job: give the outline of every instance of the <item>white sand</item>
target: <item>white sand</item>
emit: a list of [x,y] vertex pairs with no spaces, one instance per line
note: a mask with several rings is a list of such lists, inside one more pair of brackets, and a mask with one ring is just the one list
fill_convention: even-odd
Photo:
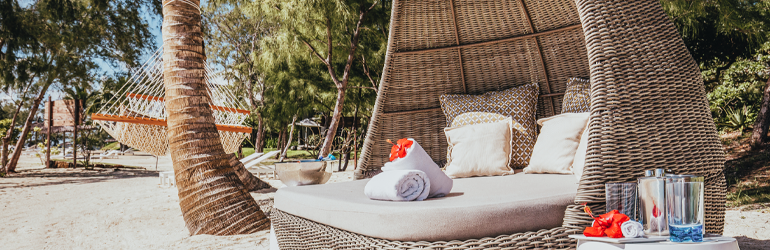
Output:
[[[160,187],[157,171],[98,169],[94,170],[74,169],[43,169],[38,158],[24,156],[18,169],[21,173],[9,178],[0,178],[0,236],[3,240],[0,249],[200,249],[268,249],[268,230],[253,234],[222,237],[206,235],[189,236],[182,217],[176,189]],[[732,210],[727,212],[725,234],[738,238],[742,249],[770,249],[770,209],[743,212]],[[154,170],[154,156],[121,156],[119,160],[110,162],[134,166],[141,166]],[[336,182],[352,180],[352,172],[336,173],[330,182]],[[275,193],[271,192],[251,193],[258,200],[272,198]],[[169,158],[167,163],[159,164],[159,170],[171,170]],[[280,180],[269,180],[272,186],[280,186]]]

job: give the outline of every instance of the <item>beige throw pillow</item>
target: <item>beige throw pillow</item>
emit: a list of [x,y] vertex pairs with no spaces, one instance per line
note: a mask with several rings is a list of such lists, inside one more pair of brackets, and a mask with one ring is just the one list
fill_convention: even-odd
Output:
[[524,128],[525,133],[516,133],[512,134],[513,144],[522,149],[514,152],[511,165],[515,168],[523,168],[528,164],[532,149],[534,145],[536,137],[536,130],[535,119],[536,115],[539,90],[539,85],[536,83],[530,83],[500,91],[492,91],[479,95],[449,94],[441,95],[439,99],[442,110],[447,120],[447,124],[455,124],[455,118],[469,112],[482,112],[495,113],[511,118]]
[[589,114],[587,113],[566,113],[538,120],[538,124],[542,126],[540,134],[535,144],[529,164],[523,171],[528,174],[539,173],[566,174],[572,174],[571,168],[579,143],[580,137],[586,124]]
[[577,149],[575,155],[572,165],[572,171],[578,181],[581,179],[584,169],[587,152],[587,148],[589,133],[588,125],[586,125],[580,138],[580,141]]
[[[451,127],[458,127],[482,123],[490,123],[504,121],[507,119],[512,119],[510,149],[511,147],[511,158],[509,162],[509,167],[512,169],[522,169],[527,166],[528,162],[524,162],[522,159],[528,158],[531,153],[532,148],[531,146],[521,145],[516,143],[516,138],[522,138],[528,136],[528,130],[514,119],[510,117],[495,113],[481,112],[467,112],[455,117],[450,126]],[[452,145],[449,143],[447,153],[447,158],[449,158],[449,152],[451,152]]]
[[511,156],[511,146],[510,148],[512,118],[508,117],[503,122],[483,123],[458,127],[450,127],[444,129],[446,135],[450,150],[445,172],[450,178],[459,178],[477,176],[490,176],[503,175],[513,173],[510,167],[508,167]]

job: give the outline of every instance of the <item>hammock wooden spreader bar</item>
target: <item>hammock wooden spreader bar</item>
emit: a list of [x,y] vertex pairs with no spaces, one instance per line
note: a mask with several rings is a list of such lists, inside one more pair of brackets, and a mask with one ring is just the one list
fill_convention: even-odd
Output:
[[[250,111],[241,109],[224,107],[220,106],[212,105],[210,105],[213,110],[228,112],[242,113],[248,115],[250,114]],[[146,100],[159,101],[164,101],[164,97],[160,97],[145,95],[133,93],[127,93],[127,96],[130,98],[142,99]]]
[[[151,125],[163,126],[167,126],[167,121],[162,119],[148,118],[129,116],[124,116],[101,114],[97,114],[95,113],[91,115],[91,120],[98,120],[107,121],[122,122]],[[217,130],[223,131],[243,133],[249,134],[252,132],[252,128],[243,126],[216,124]]]

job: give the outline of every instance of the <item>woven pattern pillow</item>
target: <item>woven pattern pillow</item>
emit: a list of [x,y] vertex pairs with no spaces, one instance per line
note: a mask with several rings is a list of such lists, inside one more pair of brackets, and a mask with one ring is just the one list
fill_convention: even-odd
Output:
[[535,83],[531,83],[501,91],[488,92],[481,95],[444,95],[440,96],[440,103],[447,120],[447,124],[457,125],[468,124],[468,121],[490,119],[492,118],[480,118],[468,117],[462,118],[455,123],[454,119],[464,113],[473,112],[495,113],[506,117],[510,117],[518,124],[513,127],[520,126],[520,129],[515,129],[524,132],[515,132],[511,134],[512,145],[516,145],[512,148],[511,168],[522,168],[527,167],[536,138],[536,126],[535,122],[537,99],[539,91],[539,86]]
[[[453,121],[449,127],[452,128],[485,123],[492,123],[510,120],[512,118],[495,113],[481,112],[467,112],[455,117]],[[510,134],[514,137],[520,137],[528,135],[525,127],[519,123],[511,120],[510,125]],[[515,144],[513,140],[510,140],[510,151],[512,156],[516,155],[519,156],[530,153],[529,152]],[[513,169],[513,168],[526,166],[527,162],[514,162],[513,157],[509,162],[509,168]],[[452,144],[448,144],[447,159],[451,159]],[[524,158],[523,156],[518,158]]]
[[565,94],[563,98],[562,109],[562,113],[577,113],[590,112],[590,81],[585,79],[577,78],[570,78],[567,83]]

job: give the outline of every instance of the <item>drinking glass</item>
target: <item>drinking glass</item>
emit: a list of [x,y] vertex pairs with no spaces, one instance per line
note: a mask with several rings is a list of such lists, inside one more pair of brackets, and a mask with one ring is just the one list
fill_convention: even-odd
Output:
[[626,183],[605,183],[606,203],[606,212],[609,212],[613,210],[617,210],[626,215],[632,220],[636,220],[637,212],[637,183],[633,182]]
[[704,215],[704,178],[701,176],[683,175],[679,176],[674,175],[672,176],[666,176],[666,207],[668,219],[670,242],[703,242]]

